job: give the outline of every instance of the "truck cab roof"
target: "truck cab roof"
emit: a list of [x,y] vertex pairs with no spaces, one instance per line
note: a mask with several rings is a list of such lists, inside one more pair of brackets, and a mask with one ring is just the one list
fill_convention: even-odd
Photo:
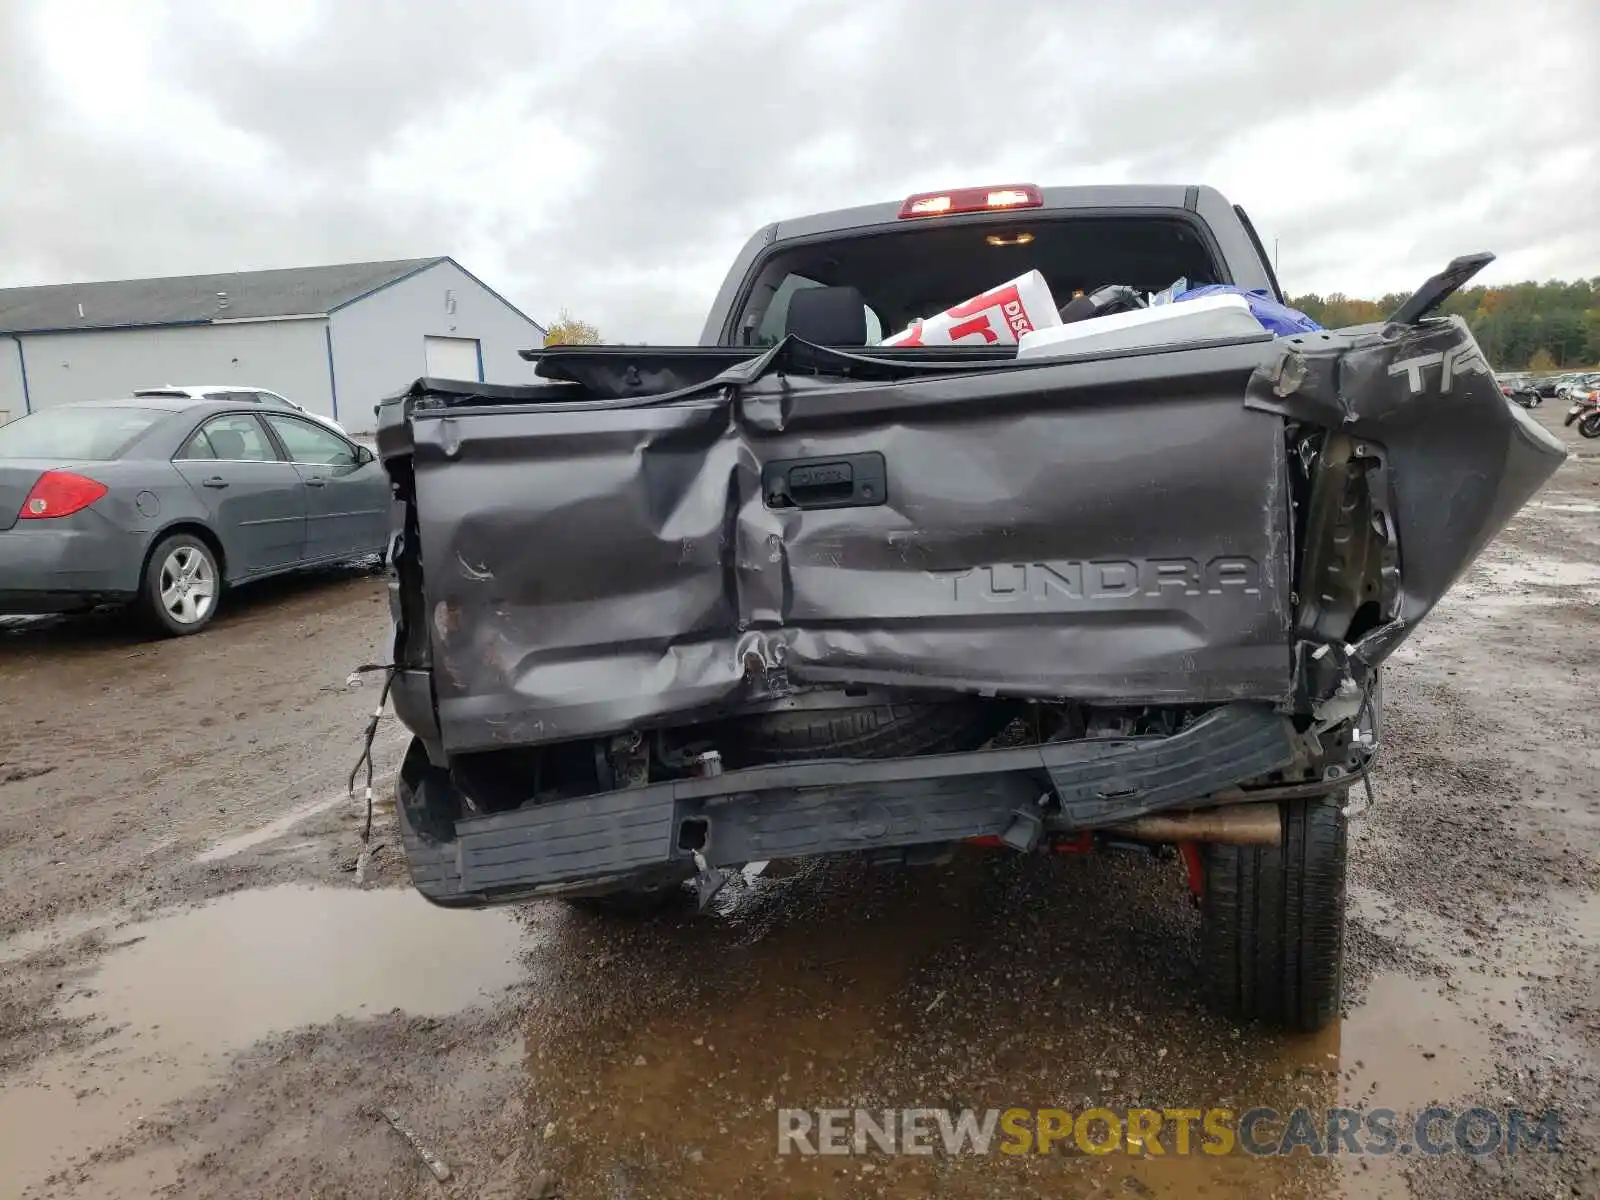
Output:
[[[747,241],[722,284],[702,330],[701,345],[749,345],[772,339],[776,298],[784,287],[849,284],[863,292],[884,334],[1028,270],[1039,268],[1062,301],[1078,289],[1119,282],[1161,288],[1187,273],[1190,283],[1228,283],[1284,298],[1248,215],[1214,188],[1201,185],[1094,185],[1039,187],[1025,184],[957,189],[783,219],[762,228]],[[921,212],[911,212],[917,200],[927,201]],[[985,194],[1003,203],[982,204]]]

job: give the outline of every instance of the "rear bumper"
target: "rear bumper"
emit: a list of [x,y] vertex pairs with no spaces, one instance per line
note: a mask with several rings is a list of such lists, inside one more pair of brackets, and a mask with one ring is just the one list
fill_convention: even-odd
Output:
[[696,846],[711,867],[861,850],[902,851],[988,836],[1023,847],[1044,833],[1082,831],[1116,825],[1150,813],[1201,806],[1218,792],[1288,765],[1297,755],[1290,724],[1269,705],[1240,703],[1216,709],[1172,737],[1088,740],[907,759],[804,762],[663,783],[488,815],[454,818],[461,809],[447,773],[429,766],[420,742],[413,742],[398,787],[401,827],[414,885],[428,899],[446,906],[484,905],[592,888],[601,883],[693,871]]
[[48,522],[23,521],[0,533],[0,615],[64,612],[101,603],[126,601],[137,593],[141,548],[130,535],[96,529],[84,529]]

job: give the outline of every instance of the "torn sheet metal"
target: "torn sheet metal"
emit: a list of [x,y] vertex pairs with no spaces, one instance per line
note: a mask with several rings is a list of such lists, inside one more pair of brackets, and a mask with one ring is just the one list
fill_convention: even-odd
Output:
[[[411,503],[420,555],[396,566],[418,597],[402,668],[427,668],[440,748],[448,754],[710,719],[783,688],[825,683],[1132,704],[1200,704],[1252,699],[1308,712],[1370,675],[1566,456],[1560,445],[1503,397],[1467,327],[1455,319],[1044,363],[846,354],[787,340],[766,352],[574,347],[542,366],[573,381],[453,394],[422,381],[379,430],[380,451]],[[1294,572],[1315,561],[1338,576],[1346,546],[1318,556],[1291,514],[1333,478],[1360,480],[1368,538],[1360,586],[1374,586],[1372,613],[1354,596],[1313,615]],[[677,388],[641,398],[633,376]],[[1349,532],[1333,520],[1319,536],[1331,545]]]
[[875,382],[751,371],[745,384],[671,405],[486,407],[414,413],[411,430],[434,689],[442,741],[448,752],[566,739],[734,708],[772,670],[795,686],[825,682],[1134,703],[1284,700],[1290,693],[1287,467],[1282,422],[1239,403],[1262,343],[1060,366],[948,372]]
[[1386,495],[1375,498],[1383,519],[1385,540],[1397,551],[1397,563],[1390,574],[1397,594],[1381,622],[1353,642],[1348,655],[1359,675],[1382,662],[1410,633],[1516,513],[1546,483],[1568,456],[1563,444],[1507,399],[1465,321],[1451,316],[1414,325],[1389,323],[1282,338],[1249,383],[1246,406],[1343,435],[1357,456],[1382,465],[1372,478]]

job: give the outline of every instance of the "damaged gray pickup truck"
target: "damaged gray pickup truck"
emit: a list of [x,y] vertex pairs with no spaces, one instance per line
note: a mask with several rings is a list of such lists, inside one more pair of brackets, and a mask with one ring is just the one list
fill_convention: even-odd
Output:
[[1018,357],[1016,346],[883,347],[877,337],[1035,268],[1059,298],[1118,283],[1149,294],[1180,278],[1282,296],[1247,216],[1209,187],[1026,188],[969,191],[783,221],[757,232],[734,263],[696,347],[572,346],[527,351],[539,378],[517,387],[423,378],[381,406],[378,445],[404,519],[391,545],[394,709],[415,735],[398,782],[399,816],[414,886],[436,904],[471,906],[558,895],[615,910],[698,891],[702,905],[741,864],[853,851],[892,864],[939,863],[967,842],[1028,854],[1109,846],[1177,847],[1202,911],[1202,988],[1229,1015],[1310,1031],[1338,1014],[1348,798],[1370,770],[1382,732],[1381,667],[1476,556],[1565,459],[1563,447],[1506,398],[1464,323],[1428,315],[1492,256],[1460,258],[1385,323],[1337,331],[1240,336],[1061,357]]

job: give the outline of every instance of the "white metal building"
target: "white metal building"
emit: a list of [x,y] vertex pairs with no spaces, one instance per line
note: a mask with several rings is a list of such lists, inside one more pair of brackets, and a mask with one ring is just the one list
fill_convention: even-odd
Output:
[[133,389],[169,385],[238,385],[276,391],[309,409],[338,419],[354,434],[372,429],[374,403],[423,375],[504,383],[529,380],[533,370],[517,351],[542,344],[544,329],[447,256],[420,259],[183,277],[0,289],[0,423],[57,403],[128,395]]

